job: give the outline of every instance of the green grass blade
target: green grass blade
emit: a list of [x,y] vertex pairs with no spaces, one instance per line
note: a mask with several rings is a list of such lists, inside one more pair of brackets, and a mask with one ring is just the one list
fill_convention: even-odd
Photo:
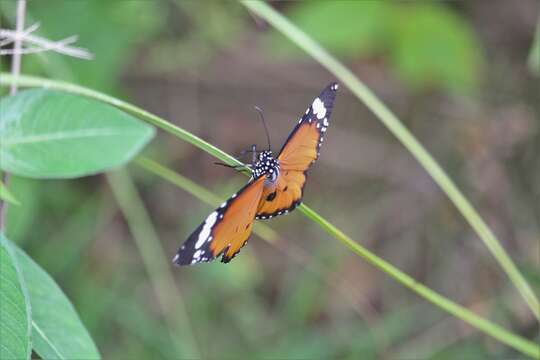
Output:
[[[537,345],[478,316],[466,309],[420,284],[410,277],[362,247],[353,241],[305,205],[300,205],[299,210],[309,217],[356,253],[366,258],[375,266],[391,276],[403,285],[412,289],[421,296],[437,306],[476,328],[521,352],[532,357],[538,357]],[[64,82],[23,75],[20,75],[16,81],[8,74],[2,73],[0,79],[0,85],[6,85],[14,81],[20,86],[44,86],[88,96],[107,102],[132,113],[141,119],[153,124],[178,137],[185,140],[221,160],[230,164],[241,164],[238,160],[214,146],[184,130],[158,117],[135,106],[104,94],[76,85]]]
[[422,297],[428,301],[476,328],[521,352],[534,358],[540,356],[540,352],[536,344],[512,333],[501,327],[481,317],[425,286],[397,268],[360,245],[331,224],[310,208],[304,205],[303,212],[311,219],[325,230],[329,234],[344,244],[355,253],[376,267],[382,270],[397,281]]
[[6,185],[0,180],[0,200],[6,201],[10,203],[17,206],[21,204],[20,203],[16,198],[10,191]]
[[392,111],[373,94],[353,73],[306,34],[266,3],[255,0],[243,0],[242,3],[251,11],[265,20],[286,36],[289,40],[309,54],[337,78],[341,83],[349,88],[377,117],[417,160],[447,195],[482,240],[523,297],[537,319],[540,320],[540,302],[525,279],[515,265],[494,234],[471,204],[437,162],[402,123]]
[[[183,300],[171,272],[171,266],[160,243],[158,236],[135,186],[126,170],[119,170],[106,175],[113,194],[124,216],[154,287],[156,295],[162,309],[164,318],[170,330],[172,343],[177,345],[178,357],[198,358],[200,356]],[[180,339],[185,347],[178,343]]]
[[528,60],[528,65],[530,72],[537,76],[540,76],[540,16],[537,21],[535,34],[529,55]]

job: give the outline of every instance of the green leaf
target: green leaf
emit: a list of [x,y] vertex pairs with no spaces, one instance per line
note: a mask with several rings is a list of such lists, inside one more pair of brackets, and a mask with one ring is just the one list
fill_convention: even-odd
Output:
[[87,331],[69,300],[53,279],[20,248],[16,248],[16,257],[27,285],[32,311],[32,339],[34,351],[43,359],[99,359],[100,356],[96,347]]
[[1,232],[0,234],[0,344],[0,359],[29,359],[31,352],[31,320],[30,307],[23,277],[19,269],[16,258],[10,244]]
[[[390,29],[390,20],[387,15],[392,8],[392,4],[381,1],[306,1],[295,3],[287,14],[295,24],[313,37],[322,46],[341,56],[362,55],[371,55],[378,49],[383,49],[387,47],[387,39]],[[280,37],[273,40],[279,52],[286,54],[290,53],[292,49],[290,42]],[[296,50],[294,54],[302,54]]]
[[48,90],[33,89],[21,92],[14,96],[3,98],[0,102],[2,113],[2,121],[0,125],[0,136],[3,140],[0,145],[1,169],[18,175],[36,178],[69,178],[94,174],[126,163],[141,150],[153,135],[154,129],[129,115],[109,105],[82,97]]
[[15,197],[9,190],[5,184],[1,181],[0,182],[0,199],[10,203],[14,205],[20,205],[20,203]]
[[400,76],[416,87],[425,86],[441,85],[450,90],[459,91],[465,91],[472,90],[477,86],[479,73],[482,62],[482,54],[478,43],[470,26],[461,18],[442,4],[426,4],[421,3],[412,5],[408,4],[397,4],[400,8],[396,13],[394,20],[396,25],[395,42],[391,51],[391,60],[396,70]]

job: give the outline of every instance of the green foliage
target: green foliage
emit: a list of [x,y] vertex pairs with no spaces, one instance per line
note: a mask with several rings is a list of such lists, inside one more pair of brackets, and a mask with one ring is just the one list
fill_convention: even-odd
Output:
[[[383,271],[400,283],[424,298],[433,304],[502,342],[526,354],[534,354],[534,345],[528,340],[497,325],[452,301],[418,282],[410,276],[365,248],[348,236],[303,203],[298,209],[329,234],[346,246],[352,251]],[[238,160],[214,146],[185,130],[135,106],[106,95],[76,85],[21,75],[17,81],[28,86],[43,85],[70,91],[77,94],[81,94],[116,105],[118,108],[134,114],[151,124],[155,125],[215,156],[221,160],[234,164],[239,164]],[[439,166],[394,116],[370,93],[367,103],[384,113],[381,120],[390,122],[400,131],[394,131],[407,138],[405,143],[410,146],[413,142],[416,152],[420,152],[422,159],[429,158],[429,164],[428,169],[436,173],[436,179],[440,180],[442,170]],[[337,63],[332,58],[332,66],[340,67],[340,72],[347,73],[345,83],[352,83],[351,88],[357,93],[361,93],[362,84],[346,70],[341,70],[341,64]],[[460,196],[460,201],[464,201],[472,209],[465,213],[468,218],[475,211],[456,187],[450,197]],[[139,205],[132,207],[126,205],[129,201],[133,201],[134,197],[128,197],[122,207],[124,212],[130,212],[137,208],[143,208]],[[262,14],[270,10],[264,3],[257,2],[253,9],[260,10],[259,6],[263,6]],[[514,265],[501,247],[500,251],[506,256],[504,266]],[[519,283],[518,289],[531,290],[524,279],[524,284]],[[451,183],[455,187],[447,175],[443,173],[445,182]],[[143,232],[153,231],[146,227],[142,227]],[[492,238],[496,246],[500,246],[496,238]],[[294,28],[295,36],[300,37],[298,30]],[[324,52],[324,49],[317,48],[317,52]],[[537,300],[533,293],[531,301]],[[122,190],[123,186],[117,186],[117,190]],[[278,22],[284,19],[272,19]],[[12,77],[4,76],[9,81]],[[272,13],[269,18],[276,15]]]
[[3,200],[8,202],[14,205],[20,205],[20,203],[10,191],[4,183],[0,181],[0,200]]
[[39,181],[32,179],[11,175],[9,184],[10,190],[23,206],[9,206],[7,210],[5,235],[12,241],[19,244],[26,239],[28,239],[27,235],[33,233],[33,226],[35,223],[40,202],[41,192],[42,187]]
[[53,279],[21,249],[16,248],[16,256],[28,290],[28,294],[32,310],[32,336],[33,350],[45,359],[95,359],[100,358],[98,351],[72,305],[63,292]]
[[[479,73],[483,60],[479,45],[469,24],[444,4],[430,3],[406,3],[375,1],[308,1],[298,3],[288,12],[288,16],[296,25],[314,38],[321,46],[338,55],[351,58],[358,56],[369,57],[380,56],[387,60],[400,77],[416,88],[424,88],[428,86],[437,86],[453,91],[473,91],[478,84]],[[292,49],[288,41],[284,43],[282,38],[273,37],[274,49],[280,54],[297,55]]]
[[0,233],[0,339],[0,359],[29,359],[31,350],[30,334],[31,330],[31,316],[29,303],[25,287],[25,283],[14,253],[9,243],[2,233]]
[[[48,52],[45,56],[37,57],[33,56],[25,57],[23,66],[25,71],[34,73],[43,69],[50,75],[56,78],[68,80],[107,92],[115,92],[120,74],[125,70],[138,45],[151,37],[163,26],[165,17],[163,4],[155,1],[114,1],[102,0],[80,1],[50,0],[48,1],[30,1],[27,7],[27,23],[40,22],[40,28],[36,34],[54,40],[59,40],[75,34],[79,38],[77,45],[91,50],[95,56],[92,61],[85,61]],[[8,18],[12,19],[16,1],[0,1],[0,7]]]
[[438,85],[454,91],[469,90],[477,86],[480,67],[482,60],[480,48],[468,24],[445,6],[440,4],[423,4],[412,7],[406,6],[398,13],[396,21],[396,41],[390,45],[390,54],[391,60],[396,70],[403,78],[416,87],[427,85]]
[[3,98],[0,102],[2,110],[2,122],[0,126],[0,135],[4,140],[0,146],[0,154],[2,158],[1,169],[18,175],[37,178],[57,178],[76,177],[92,174],[127,163],[149,141],[153,134],[153,129],[111,106],[81,97],[45,90],[30,90],[21,92],[15,96]]
[[[353,56],[357,55],[370,56],[387,47],[391,30],[392,19],[388,16],[393,16],[392,5],[385,2],[373,1],[366,2],[358,1],[339,1],[335,2],[325,1],[298,2],[287,12],[287,16],[299,27],[314,38],[320,45],[341,56]],[[276,41],[275,45],[277,50],[283,51],[283,54],[299,54],[298,52],[290,53],[293,49],[288,41],[285,43]]]
[[[499,348],[479,335],[453,339],[455,330],[441,341],[428,335],[423,347],[417,351],[419,339],[440,325],[440,310],[422,302],[414,311],[405,312],[407,300],[423,302],[404,290],[398,301],[385,293],[388,281],[365,287],[361,277],[346,283],[343,289],[334,288],[332,275],[351,274],[352,257],[335,256],[337,267],[304,271],[265,273],[264,269],[281,260],[294,267],[293,251],[282,252],[252,243],[230,267],[217,263],[198,268],[171,269],[168,254],[175,250],[179,233],[185,234],[207,211],[205,206],[190,207],[188,215],[180,218],[174,211],[186,204],[171,204],[166,214],[162,207],[175,190],[154,176],[159,176],[214,206],[221,198],[170,169],[143,157],[136,162],[145,169],[145,182],[138,181],[141,199],[132,191],[122,212],[126,215],[148,211],[144,217],[125,217],[132,235],[117,215],[119,204],[100,177],[74,181],[42,181],[11,175],[9,190],[23,206],[8,206],[6,237],[20,244],[66,291],[105,358],[180,358],[199,344],[202,358],[241,358],[276,357],[365,359],[388,358],[492,358]],[[166,2],[90,0],[72,1],[54,0],[28,2],[27,24],[42,23],[36,34],[58,40],[73,34],[80,35],[77,44],[95,53],[94,61],[83,61],[49,53],[23,57],[23,73],[46,73],[50,78],[68,80],[58,88],[95,98],[123,109],[226,161],[235,161],[213,145],[151,114],[103,93],[118,93],[120,74],[138,84],[151,73],[156,86],[135,91],[140,95],[161,91],[186,80],[186,69],[212,69],[212,64],[222,64],[220,54],[251,48],[259,39],[254,28],[262,24],[255,12],[251,17],[237,4],[175,0]],[[299,20],[325,47],[353,63],[363,57],[376,58],[414,88],[440,87],[458,92],[476,88],[483,59],[469,25],[460,15],[462,6],[416,2],[354,1],[312,1],[273,5]],[[376,307],[373,314],[353,314],[345,295],[375,288],[381,293],[365,295]],[[490,308],[481,309],[482,315],[502,323],[538,344],[538,334],[531,338],[512,318],[513,310],[521,310],[517,302],[503,319]],[[160,155],[160,161],[176,166],[187,157],[167,142],[167,154]],[[55,346],[63,347],[65,338],[56,339],[55,335],[69,334],[60,319],[48,319]],[[265,224],[258,224],[254,234],[283,246],[280,236]],[[295,230],[279,232],[294,242],[300,219],[298,215],[271,223],[272,228],[290,222]],[[58,353],[38,338],[36,351],[42,358],[58,358]],[[225,87],[206,84],[204,77],[198,93],[215,93],[226,100]],[[0,1],[1,19],[11,21],[15,1]],[[538,270],[533,266],[527,269],[520,264],[535,292],[538,288]],[[322,265],[310,242],[308,263],[301,266]],[[534,345],[513,340],[515,347],[530,353]],[[346,208],[332,208],[330,204],[323,209],[335,218]],[[425,282],[446,292],[445,284],[431,277]],[[34,85],[55,88],[58,82],[39,79]],[[178,70],[172,83],[156,74]],[[492,287],[486,301],[499,310],[497,295],[491,296]],[[188,316],[184,316],[176,287],[186,301]],[[138,236],[139,249],[125,239]],[[314,198],[316,185],[312,179],[309,199]],[[378,253],[384,251],[380,244],[369,243]],[[119,185],[113,195],[126,191],[126,185]],[[374,106],[375,113],[384,119],[386,113]],[[327,237],[321,232],[312,232],[321,241]],[[163,245],[166,255],[151,250]],[[534,71],[533,55],[539,55],[532,50],[529,64]],[[407,357],[395,349],[412,350]],[[69,155],[78,145],[64,147]],[[320,248],[329,256],[328,242]],[[456,322],[451,318],[441,320],[453,326]],[[507,352],[506,358],[516,358],[516,352]],[[242,60],[249,62],[254,54],[249,53]],[[187,83],[200,86],[191,76]],[[167,23],[168,28],[153,37]],[[200,163],[185,172],[196,171]],[[172,271],[176,279],[166,279]],[[8,71],[5,60],[0,68]],[[355,297],[350,302],[364,302]],[[221,187],[220,196],[228,192]],[[159,264],[162,270],[152,271]],[[232,71],[227,76],[238,76]]]

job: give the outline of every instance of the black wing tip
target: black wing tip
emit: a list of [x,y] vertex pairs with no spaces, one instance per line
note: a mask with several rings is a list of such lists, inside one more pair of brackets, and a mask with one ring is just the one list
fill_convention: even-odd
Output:
[[339,84],[336,82],[332,82],[325,87],[319,96],[319,97],[324,103],[327,107],[331,108],[337,94],[337,90],[339,89]]
[[222,263],[227,264],[232,260],[239,254],[240,250],[239,250],[233,254],[229,257],[230,256],[226,256],[225,251],[223,254],[221,260]]
[[176,266],[190,265],[190,263],[187,263],[182,257],[179,251],[173,258],[172,261],[172,263]]
[[327,86],[327,90],[328,89],[335,92],[336,91],[339,89],[339,84],[337,82],[333,82],[331,83]]
[[190,266],[202,263],[210,262],[216,259],[218,257],[211,257],[199,259],[195,261],[193,260],[193,256],[188,256],[190,257],[182,256],[179,251],[173,258],[172,261],[173,264],[178,267],[183,266]]

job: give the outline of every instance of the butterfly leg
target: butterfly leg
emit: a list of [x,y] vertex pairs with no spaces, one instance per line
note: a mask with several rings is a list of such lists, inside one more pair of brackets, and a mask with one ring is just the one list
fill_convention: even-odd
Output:
[[214,162],[215,165],[218,165],[223,166],[229,168],[231,168],[235,170],[244,169],[242,168],[248,167],[249,169],[249,165],[243,165],[245,164],[239,165],[232,165],[220,162]]
[[252,144],[252,164],[255,164],[257,159],[257,157],[256,144]]
[[244,156],[249,153],[252,153],[253,159],[254,162],[256,159],[256,155],[261,151],[257,151],[256,148],[256,144],[252,144],[250,149],[248,149],[242,150],[237,158],[238,159],[242,158]]

